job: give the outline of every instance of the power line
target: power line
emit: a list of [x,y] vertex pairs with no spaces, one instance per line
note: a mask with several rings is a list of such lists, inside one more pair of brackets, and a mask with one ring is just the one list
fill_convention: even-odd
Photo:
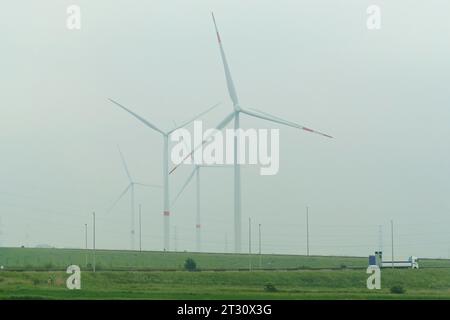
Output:
[[142,251],[142,225],[141,208],[141,204],[139,204],[139,243],[140,251]]
[[87,267],[88,261],[88,225],[89,224],[85,223],[85,253],[85,267]]
[[262,255],[261,238],[261,222],[259,225],[259,267],[261,270],[262,266]]
[[309,256],[309,251],[310,253],[309,248],[309,208],[307,205],[306,210],[306,236],[307,240],[306,238],[307,244],[307,256]]
[[394,227],[393,220],[391,220],[391,242],[392,258],[392,268],[394,268]]
[[94,274],[96,270],[96,235],[96,216],[94,211],[93,214],[93,270]]

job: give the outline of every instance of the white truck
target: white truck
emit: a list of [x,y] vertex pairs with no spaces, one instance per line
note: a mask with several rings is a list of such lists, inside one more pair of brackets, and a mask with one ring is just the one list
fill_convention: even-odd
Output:
[[382,261],[381,266],[383,268],[393,268],[391,267],[398,268],[404,268],[419,269],[419,267],[418,258],[414,256],[410,256],[407,261]]
[[376,265],[381,268],[404,268],[419,269],[418,257],[414,256],[409,256],[408,260],[390,261],[383,261],[382,256],[382,252],[380,251],[376,251],[374,255],[369,256],[369,265]]

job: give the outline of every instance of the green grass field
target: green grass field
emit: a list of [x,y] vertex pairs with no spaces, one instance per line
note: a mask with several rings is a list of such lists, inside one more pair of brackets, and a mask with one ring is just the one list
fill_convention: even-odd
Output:
[[[200,269],[248,269],[250,259],[247,254],[226,254],[171,252],[142,252],[130,251],[96,250],[96,264],[97,270],[183,270],[184,261],[189,257],[194,259]],[[75,249],[46,249],[24,248],[0,248],[0,264],[11,270],[65,270],[69,264],[78,264],[81,268],[86,267],[86,261],[91,266],[93,258],[93,252]],[[270,269],[287,268],[339,268],[343,266],[354,267],[367,267],[367,258],[341,257],[310,257],[290,255],[264,255],[262,261],[262,267]],[[259,256],[254,254],[251,258],[253,267],[259,266]]]
[[[140,271],[136,272],[82,272],[81,284],[83,290],[68,290],[65,286],[67,275],[63,272],[0,272],[0,298],[5,299],[450,299],[450,271],[446,269],[402,270],[382,270],[382,289],[371,291],[365,288],[366,276],[364,270],[347,270],[259,271],[247,272],[227,271],[216,272],[212,271],[194,272],[179,271],[161,272],[157,271],[151,272]],[[403,294],[392,294],[389,289],[394,285],[400,285],[407,291]],[[265,288],[267,284],[271,284],[276,288],[277,292],[267,292]]]
[[[111,251],[107,250],[98,251],[96,257],[98,271],[94,273],[85,267],[86,261],[86,252],[82,250],[51,249],[0,248],[0,264],[5,267],[0,272],[0,299],[450,299],[450,260],[420,260],[420,270],[399,269],[382,269],[382,289],[371,291],[366,288],[366,275],[367,258],[279,255],[264,255],[262,261],[263,270],[257,270],[260,258],[256,255],[252,257],[253,271],[249,271],[249,255],[192,253]],[[82,270],[82,290],[67,290],[65,283],[68,275],[63,271],[71,264],[78,264]],[[200,272],[182,272],[184,260],[189,257],[197,262]],[[402,294],[392,294],[389,289],[395,285],[399,285],[407,291]],[[265,289],[269,283],[277,289],[273,292]],[[91,263],[92,255],[88,253],[88,263]]]
[[[214,269],[248,269],[250,264],[250,257],[246,254],[193,253],[179,252],[144,252],[130,251],[96,250],[96,262],[97,270],[119,271],[144,270],[183,270],[184,261],[188,258],[193,258],[196,262],[199,269],[207,270]],[[93,258],[92,252],[78,249],[48,249],[26,248],[0,248],[0,265],[4,266],[6,270],[64,270],[71,264],[79,265],[82,269],[86,269],[86,260],[89,266]],[[368,258],[362,257],[316,256],[286,255],[275,255],[262,255],[262,269],[306,269],[327,268],[331,269],[338,268],[367,268]],[[450,267],[450,260],[440,259],[420,259],[420,268],[435,267]],[[254,268],[259,268],[259,256],[255,254],[251,258],[251,263]]]

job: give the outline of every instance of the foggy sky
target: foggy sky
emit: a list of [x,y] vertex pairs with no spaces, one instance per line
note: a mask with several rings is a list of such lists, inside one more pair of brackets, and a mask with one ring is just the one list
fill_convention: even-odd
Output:
[[[305,207],[310,206],[311,254],[368,255],[379,247],[379,225],[382,225],[383,250],[390,255],[390,219],[395,223],[395,251],[398,256],[447,257],[450,253],[450,168],[449,56],[450,4],[445,1],[348,1],[315,0],[301,1],[161,1],[83,1],[17,0],[4,4],[0,17],[1,42],[0,175],[1,244],[5,246],[48,244],[59,247],[84,247],[84,223],[91,225],[91,211],[97,211],[97,248],[129,248],[129,199],[125,198],[107,215],[106,210],[128,183],[116,148],[119,143],[134,179],[147,183],[162,184],[162,137],[107,101],[112,97],[164,129],[169,129],[218,102],[222,105],[203,118],[205,125],[214,126],[232,110],[210,13],[214,11],[242,107],[254,107],[333,135],[336,139],[331,140],[242,115],[241,122],[243,128],[280,128],[280,170],[277,176],[260,176],[258,167],[242,168],[243,251],[247,250],[248,216],[253,220],[253,250],[257,251],[257,225],[262,223],[263,253],[302,253],[306,252]],[[229,252],[233,247],[233,173],[229,168],[204,168],[201,173],[203,245],[205,251],[224,251],[227,237]],[[136,200],[143,207],[143,247],[147,250],[160,250],[162,246],[162,191],[136,187]],[[172,209],[171,225],[177,229],[177,250],[193,250],[195,246],[195,189],[193,183]],[[82,11],[82,30],[69,32],[66,27],[66,9],[69,4],[79,4]],[[382,30],[370,31],[366,28],[366,8],[372,3],[382,8]],[[192,169],[185,165],[171,177],[171,196],[175,195]],[[175,247],[173,228],[170,248]]]

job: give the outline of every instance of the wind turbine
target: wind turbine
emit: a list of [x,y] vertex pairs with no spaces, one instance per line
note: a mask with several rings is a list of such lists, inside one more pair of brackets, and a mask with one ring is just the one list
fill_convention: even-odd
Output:
[[230,168],[230,166],[220,165],[195,165],[191,173],[188,177],[180,190],[172,202],[172,206],[173,206],[189,184],[195,176],[196,180],[196,225],[195,223],[196,231],[196,252],[202,252],[201,243],[201,230],[202,226],[201,221],[201,203],[200,198],[201,200],[200,176],[200,168],[209,168],[226,167]]
[[154,188],[163,188],[160,185],[146,184],[134,181],[130,173],[124,157],[118,145],[118,149],[124,170],[127,176],[129,183],[125,189],[110,207],[107,212],[109,213],[129,190],[130,192],[130,207],[131,211],[130,230],[130,246],[131,250],[135,250],[135,190],[135,185]]
[[164,209],[163,213],[164,219],[164,251],[169,250],[170,238],[170,211],[169,188],[169,172],[168,168],[169,152],[169,137],[171,133],[189,124],[202,116],[218,106],[220,104],[216,104],[205,111],[204,111],[193,118],[183,123],[179,126],[168,131],[164,131],[151,123],[144,118],[140,116],[121,104],[109,98],[108,100],[121,108],[132,115],[137,119],[148,127],[159,133],[163,138],[163,186],[164,190],[163,197]]
[[[276,116],[255,109],[247,108],[245,109],[240,105],[224,50],[221,39],[215,19],[213,12],[212,17],[216,33],[225,75],[228,92],[233,106],[233,112],[224,118],[216,127],[217,130],[221,130],[233,120],[234,120],[234,125],[235,133],[240,129],[240,113],[253,117],[288,126],[309,132],[321,135],[328,138],[332,138],[330,135],[308,128],[294,122],[288,121]],[[242,217],[241,200],[241,178],[240,165],[238,162],[238,136],[235,134],[234,139],[234,235],[235,253],[241,253],[241,238],[242,232],[241,221]],[[209,140],[213,135],[212,133],[210,136],[203,140],[201,145],[194,148],[191,154],[202,145],[209,141]],[[170,173],[172,173],[181,163],[172,169]],[[184,158],[187,159],[190,155]]]

